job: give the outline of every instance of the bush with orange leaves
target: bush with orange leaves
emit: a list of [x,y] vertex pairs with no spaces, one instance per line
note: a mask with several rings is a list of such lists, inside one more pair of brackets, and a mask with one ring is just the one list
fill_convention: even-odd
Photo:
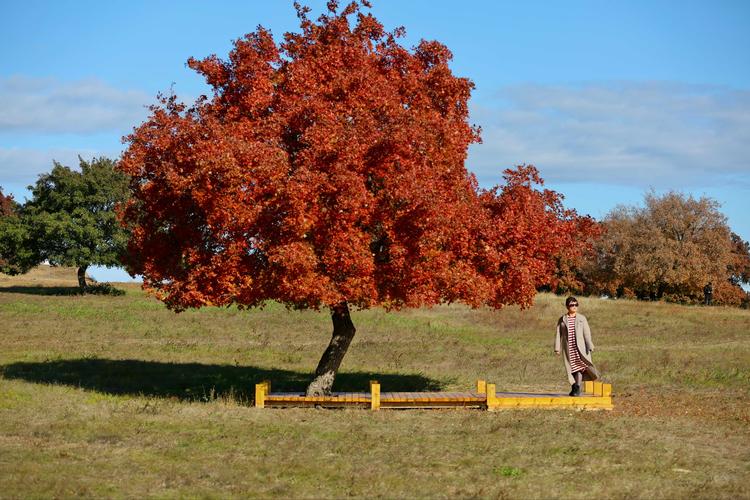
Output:
[[713,304],[740,305],[747,300],[747,295],[741,286],[750,282],[750,245],[731,230],[716,201],[706,197],[696,199],[678,192],[669,192],[661,196],[651,192],[646,194],[644,207],[619,207],[609,213],[602,222],[603,234],[592,246],[592,251],[583,258],[566,264],[586,292],[613,296],[692,303],[704,302],[704,286],[711,282],[713,290]]

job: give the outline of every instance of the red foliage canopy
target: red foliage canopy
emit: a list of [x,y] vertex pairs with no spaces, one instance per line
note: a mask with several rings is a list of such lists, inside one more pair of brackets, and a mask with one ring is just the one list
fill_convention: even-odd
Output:
[[468,145],[479,140],[479,130],[469,125],[467,103],[474,83],[451,74],[451,52],[441,43],[424,41],[410,51],[398,44],[402,29],[389,32],[355,1],[340,11],[334,0],[316,23],[307,17],[307,9],[297,5],[302,33],[287,33],[279,46],[263,27],[236,41],[227,61],[214,57],[187,61],[214,89],[189,108],[172,97],[162,97],[149,119],[125,139],[129,146],[118,165],[132,177],[132,197],[122,216],[132,228],[130,272],[144,275],[144,284],[174,309],[234,303],[251,307],[273,299],[297,308],[318,308],[347,302],[362,309],[378,304],[394,308],[454,301],[496,307],[513,303],[529,306],[537,288],[551,277],[556,255],[580,250],[593,221],[563,209],[557,193],[534,189],[541,181],[534,166],[505,171],[506,186],[482,192],[464,166]]
[[15,203],[12,195],[4,195],[0,186],[0,217],[7,216],[11,215],[15,213]]

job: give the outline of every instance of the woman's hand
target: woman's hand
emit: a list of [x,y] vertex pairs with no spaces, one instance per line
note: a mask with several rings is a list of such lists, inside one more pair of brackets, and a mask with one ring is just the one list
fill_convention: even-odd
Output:
[[558,350],[556,350],[554,351],[556,355],[560,355],[560,351]]

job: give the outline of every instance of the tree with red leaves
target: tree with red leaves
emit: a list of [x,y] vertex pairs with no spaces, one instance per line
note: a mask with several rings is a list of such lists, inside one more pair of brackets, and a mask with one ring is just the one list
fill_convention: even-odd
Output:
[[17,218],[18,207],[18,203],[14,200],[13,195],[5,195],[0,186],[0,273],[9,274],[18,274],[22,270],[11,262],[18,252],[17,251],[18,217]]
[[4,195],[2,191],[2,187],[0,187],[0,217],[3,217],[12,215],[16,212],[17,204],[14,200],[13,195]]
[[451,74],[451,52],[441,43],[422,41],[411,51],[397,43],[404,29],[387,32],[371,13],[364,13],[367,1],[353,2],[341,9],[334,0],[316,23],[308,18],[309,9],[296,4],[302,33],[287,33],[279,46],[263,27],[236,41],[227,61],[212,57],[187,63],[206,78],[214,93],[189,107],[172,97],[162,97],[149,119],[126,138],[128,146],[119,165],[131,178],[131,199],[121,214],[132,230],[128,269],[144,276],[144,286],[176,311],[210,305],[260,306],[271,299],[293,308],[330,309],[334,333],[308,388],[308,394],[328,393],[355,332],[349,309],[415,307],[455,301],[498,308],[508,304],[531,305],[536,288],[552,277],[556,255],[580,251],[591,221],[563,208],[558,193],[534,188],[542,182],[532,165],[505,171],[506,185],[483,192],[464,166],[468,145],[479,140],[479,130],[468,123],[468,100],[474,83]]

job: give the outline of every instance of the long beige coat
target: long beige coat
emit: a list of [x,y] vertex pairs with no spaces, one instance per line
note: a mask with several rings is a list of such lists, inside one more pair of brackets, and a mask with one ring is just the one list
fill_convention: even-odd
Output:
[[[587,367],[583,374],[583,380],[597,380],[600,376],[598,371],[592,361],[591,353],[594,347],[591,337],[591,331],[586,317],[579,313],[576,316],[575,327],[576,341],[581,359]],[[567,344],[568,332],[567,328],[566,315],[562,315],[558,320],[555,332],[555,352],[562,351],[565,366],[570,384],[574,384],[575,380],[572,373],[567,348]]]

